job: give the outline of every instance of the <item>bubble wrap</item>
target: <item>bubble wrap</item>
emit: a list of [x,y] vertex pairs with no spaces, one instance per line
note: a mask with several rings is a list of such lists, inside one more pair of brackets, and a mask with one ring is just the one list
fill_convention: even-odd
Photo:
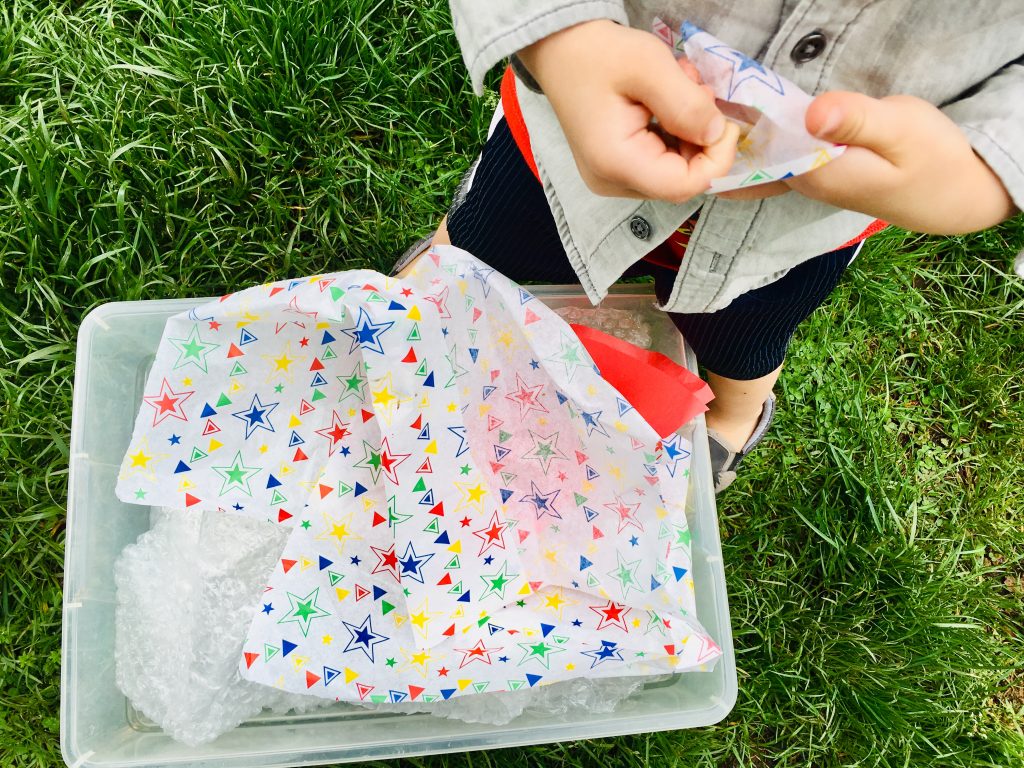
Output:
[[192,746],[209,741],[259,713],[265,706],[281,714],[290,710],[308,712],[330,703],[321,699],[286,693],[242,679],[237,670],[243,642],[264,583],[287,538],[288,530],[272,524],[214,512],[175,511],[154,513],[154,527],[125,549],[114,566],[117,595],[115,641],[116,683],[136,708],[173,738]]
[[565,322],[572,324],[582,324],[619,338],[643,349],[650,349],[652,340],[650,328],[647,323],[640,319],[634,311],[607,308],[577,307],[561,307],[554,310]]
[[[152,528],[123,550],[115,565],[117,596],[115,639],[116,681],[135,708],[175,739],[191,746],[207,742],[269,708],[279,715],[291,711],[303,713],[333,705],[329,700],[284,692],[243,679],[238,675],[238,660],[249,624],[267,578],[284,546],[289,530],[278,525],[221,513],[154,509],[151,515]],[[591,712],[608,712],[647,683],[668,677],[664,676],[578,679],[513,692],[489,693],[432,703],[364,704],[364,708],[407,713],[425,712],[435,716],[502,726],[523,713],[550,716],[582,709]]]

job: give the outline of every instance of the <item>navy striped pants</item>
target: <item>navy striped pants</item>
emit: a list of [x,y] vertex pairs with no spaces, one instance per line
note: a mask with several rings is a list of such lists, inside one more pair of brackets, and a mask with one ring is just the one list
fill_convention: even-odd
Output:
[[[579,282],[561,243],[544,192],[528,167],[502,117],[488,138],[468,189],[457,200],[448,215],[447,227],[452,244],[468,251],[517,282],[574,283]],[[820,255],[797,266],[776,282],[744,294],[718,312],[689,314],[669,313],[673,321],[694,350],[699,362],[709,371],[726,378],[741,380],[761,378],[780,366],[796,327],[830,295],[859,247],[855,245]],[[659,302],[666,302],[677,275],[674,270],[640,260],[623,276],[652,275]]]

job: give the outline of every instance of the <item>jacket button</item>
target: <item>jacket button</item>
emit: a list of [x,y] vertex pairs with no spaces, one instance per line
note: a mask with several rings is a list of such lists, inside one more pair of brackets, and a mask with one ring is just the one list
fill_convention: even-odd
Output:
[[824,50],[827,44],[827,38],[823,31],[819,29],[811,32],[804,36],[794,46],[790,54],[792,60],[797,63],[806,63],[818,57]]
[[637,238],[643,240],[649,239],[651,232],[651,227],[648,221],[644,218],[640,216],[634,216],[629,223],[631,233]]

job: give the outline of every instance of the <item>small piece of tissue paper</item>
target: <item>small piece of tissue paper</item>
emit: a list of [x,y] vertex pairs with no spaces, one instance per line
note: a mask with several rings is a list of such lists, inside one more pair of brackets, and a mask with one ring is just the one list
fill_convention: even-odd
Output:
[[671,47],[678,58],[685,56],[697,69],[704,83],[712,87],[721,112],[741,126],[741,135],[735,162],[726,175],[712,180],[709,193],[717,193],[797,176],[822,166],[841,155],[846,147],[815,138],[805,129],[805,114],[813,98],[793,83],[691,23],[683,22],[678,33],[657,17],[653,24],[653,32]]

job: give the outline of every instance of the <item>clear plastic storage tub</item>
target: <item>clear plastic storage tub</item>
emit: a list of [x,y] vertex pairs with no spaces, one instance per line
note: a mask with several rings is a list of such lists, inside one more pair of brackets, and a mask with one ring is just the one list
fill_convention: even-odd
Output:
[[[719,722],[735,704],[737,682],[720,543],[703,418],[696,424],[688,516],[692,534],[693,573],[697,588],[698,617],[724,652],[713,671],[685,673],[646,687],[610,714],[570,713],[560,718],[523,715],[505,726],[480,725],[416,714],[373,712],[341,703],[304,716],[275,716],[267,712],[204,746],[190,748],[174,741],[136,711],[116,687],[114,667],[114,614],[116,599],[112,567],[120,552],[150,526],[148,508],[119,502],[114,493],[117,472],[132,431],[145,380],[167,318],[199,303],[195,299],[108,303],[87,315],[79,332],[72,423],[64,593],[61,700],[61,749],[68,766],[169,766],[240,767],[301,766],[503,747],[703,726]],[[648,285],[618,286],[601,306],[634,311],[649,325],[653,348],[694,368],[694,361],[668,317],[657,309]],[[578,288],[534,286],[530,290],[553,308],[591,306]]]

